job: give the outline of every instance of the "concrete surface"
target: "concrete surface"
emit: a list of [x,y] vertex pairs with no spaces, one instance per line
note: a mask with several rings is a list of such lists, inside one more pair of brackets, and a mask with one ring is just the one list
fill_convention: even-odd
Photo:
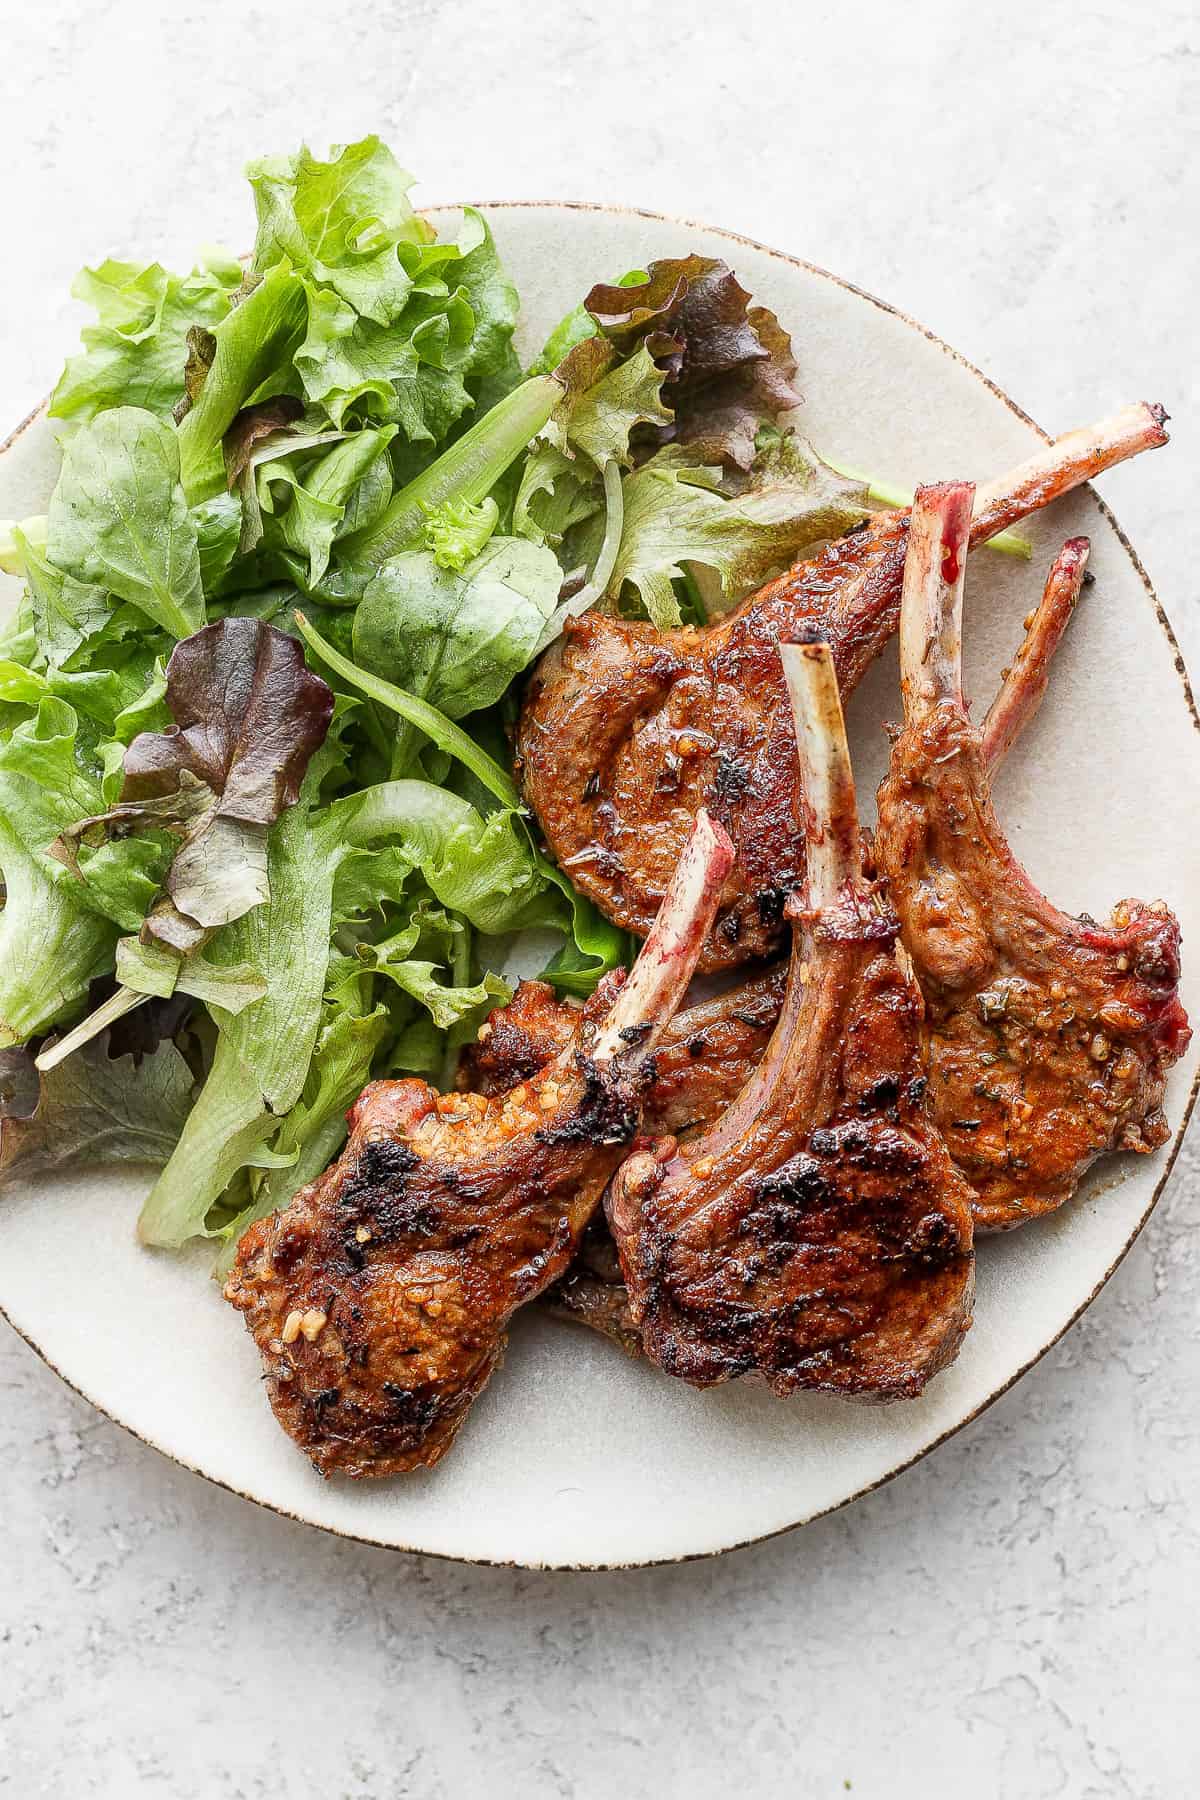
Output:
[[[1196,1791],[1195,1680],[1200,1582],[1196,1204],[1200,1156],[1192,1149],[1142,1240],[1080,1326],[993,1410],[935,1456],[863,1503],[794,1536],[716,1562],[626,1576],[550,1577],[440,1565],[341,1544],[259,1512],[172,1467],[77,1402],[15,1337],[0,1341],[0,1790],[15,1797],[164,1795],[174,1800],[441,1800],[441,1796],[796,1796],[798,1800],[928,1800],[967,1793],[989,1800],[1175,1800]],[[1047,426],[1065,426],[1142,393],[1175,413],[1175,447],[1105,484],[1195,664],[1200,654],[1193,562],[1197,535],[1200,22],[1193,4],[883,5],[515,5],[515,0],[168,4],[46,0],[8,13],[0,78],[6,280],[0,286],[0,394],[13,422],[45,391],[79,324],[66,284],[81,261],[136,250],[182,260],[197,242],[249,239],[238,167],[252,153],[382,131],[436,199],[545,196],[618,200],[710,219],[804,254],[907,308],[978,362]]]

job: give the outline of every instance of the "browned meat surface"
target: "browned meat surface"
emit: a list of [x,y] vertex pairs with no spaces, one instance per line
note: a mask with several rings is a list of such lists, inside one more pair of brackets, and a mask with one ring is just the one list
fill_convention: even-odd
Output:
[[[908,513],[881,514],[761,591],[712,628],[667,631],[594,613],[573,622],[539,664],[529,686],[517,740],[523,786],[557,861],[611,920],[644,936],[698,807],[705,805],[728,828],[739,853],[701,967],[707,971],[767,958],[782,945],[784,899],[803,877],[803,844],[794,827],[795,776],[791,726],[776,646],[806,620],[818,621],[831,642],[842,692],[847,695],[897,627]],[[970,542],[975,545],[1125,457],[1166,441],[1161,409],[1136,405],[1085,431],[1070,434],[980,492]]]
[[[779,1014],[786,985],[787,965],[781,962],[763,974],[678,1013],[659,1038],[643,1105],[643,1131],[685,1135],[713,1121],[732,1102],[761,1058]],[[547,982],[523,981],[508,1004],[494,1010],[460,1060],[459,1086],[486,1094],[501,1094],[543,1067],[579,1029],[579,1007],[559,1000]],[[641,1352],[610,1232],[600,1210],[591,1221],[573,1264],[561,1281],[546,1292],[545,1305],[556,1314],[604,1333],[632,1356]],[[585,1018],[594,1012],[595,998],[584,1009]]]
[[761,1065],[714,1127],[681,1147],[669,1137],[624,1163],[609,1190],[608,1214],[646,1354],[665,1370],[702,1387],[753,1372],[782,1394],[809,1387],[885,1399],[914,1395],[953,1357],[969,1322],[974,1278],[969,1195],[925,1109],[920,995],[897,941],[898,926],[882,888],[863,877],[850,768],[829,646],[816,642],[782,651],[793,690],[808,840],[807,909],[789,901],[794,940],[784,1011]]
[[880,794],[875,849],[926,999],[930,1045],[931,1105],[952,1153],[974,1190],[973,1216],[979,1229],[1011,1228],[1063,1204],[1094,1157],[1109,1150],[1151,1151],[1168,1137],[1161,1107],[1166,1073],[1191,1036],[1178,995],[1180,930],[1163,902],[1121,901],[1105,926],[1065,915],[1036,890],[1012,854],[991,806],[988,766],[1010,738],[1013,719],[1040,697],[1039,629],[1073,600],[1086,556],[1086,540],[1072,540],[1052,574],[1042,615],[1030,625],[1035,649],[1019,661],[982,730],[970,725],[961,693],[961,598],[971,490],[960,484],[922,491],[914,516],[905,581],[901,645],[906,721]]
[[[734,1098],[763,1054],[781,1008],[786,982],[786,964],[781,964],[710,999],[682,1009],[664,1030],[655,1049],[649,1087],[643,1105],[643,1127],[647,1132],[682,1134],[715,1118]],[[575,1005],[558,999],[549,983],[523,980],[508,1005],[495,1009],[480,1030],[479,1039],[462,1054],[458,1085],[486,1095],[500,1094],[543,1068],[577,1032],[581,1014]],[[585,1019],[595,1016],[594,998],[582,1010]]]
[[367,1088],[351,1113],[351,1138],[340,1160],[280,1213],[251,1227],[242,1240],[225,1295],[242,1312],[264,1358],[268,1396],[281,1425],[323,1474],[386,1475],[439,1461],[502,1354],[509,1318],[565,1271],[604,1188],[637,1129],[653,1044],[685,991],[733,854],[726,836],[701,814],[656,922],[628,982],[611,979],[597,1019],[581,1020],[576,1034],[536,1076],[499,1097],[441,1095],[417,1080],[378,1082]]
[[547,1310],[573,1323],[582,1324],[606,1336],[630,1357],[641,1357],[641,1339],[621,1274],[615,1247],[602,1212],[598,1211],[590,1222],[571,1268],[559,1283],[547,1291],[543,1303]]

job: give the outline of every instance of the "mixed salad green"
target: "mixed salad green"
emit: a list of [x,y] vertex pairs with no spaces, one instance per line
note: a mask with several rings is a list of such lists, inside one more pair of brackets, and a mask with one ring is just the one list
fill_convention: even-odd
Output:
[[46,514],[0,528],[0,566],[24,580],[23,599],[0,633],[0,1105],[5,1169],[125,1159],[162,1165],[139,1224],[146,1242],[173,1248],[198,1235],[225,1243],[323,1169],[345,1137],[344,1111],[371,1076],[410,1072],[448,1083],[460,1046],[509,989],[501,973],[513,934],[548,928],[560,936],[546,979],[582,996],[629,948],[541,852],[513,780],[506,738],[522,673],[571,616],[600,603],[668,624],[703,621],[818,541],[864,517],[868,484],[831,470],[789,427],[796,367],[787,333],[719,261],[694,255],[595,286],[524,371],[513,344],[519,301],[482,215],[466,208],[455,235],[440,238],[410,204],[411,180],[374,136],[319,158],[306,150],[249,167],[258,230],[249,264],[211,253],[188,275],[116,260],[82,272],[74,290],[96,313],[52,395],[64,454]]

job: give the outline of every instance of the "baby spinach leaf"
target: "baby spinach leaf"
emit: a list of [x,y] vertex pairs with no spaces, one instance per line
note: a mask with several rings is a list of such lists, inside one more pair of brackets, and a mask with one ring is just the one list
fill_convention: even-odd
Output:
[[531,660],[543,628],[557,601],[562,572],[553,553],[522,538],[495,538],[460,572],[438,566],[433,554],[423,551],[400,555],[387,562],[369,584],[355,616],[353,639],[355,659],[359,666],[420,697],[454,720],[495,702]]

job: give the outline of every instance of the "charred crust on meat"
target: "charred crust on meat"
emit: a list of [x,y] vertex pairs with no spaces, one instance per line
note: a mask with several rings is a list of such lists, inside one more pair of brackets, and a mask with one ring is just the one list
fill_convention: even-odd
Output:
[[727,813],[744,798],[750,784],[750,773],[745,764],[730,751],[723,748],[718,755],[711,793],[714,803]]
[[765,926],[776,926],[782,923],[789,891],[781,887],[774,887],[761,890],[755,898],[760,922]]
[[368,1139],[349,1169],[339,1191],[339,1203],[347,1210],[361,1209],[364,1205],[375,1202],[381,1192],[393,1187],[403,1188],[406,1179],[419,1164],[419,1157],[404,1140],[386,1137]]
[[644,1064],[633,1079],[602,1069],[585,1053],[579,1050],[576,1054],[576,1064],[583,1082],[583,1092],[575,1109],[559,1122],[538,1128],[533,1135],[535,1141],[548,1147],[564,1144],[618,1145],[629,1142],[636,1133],[640,1117],[640,1093],[652,1071]]
[[342,1253],[350,1267],[356,1271],[361,1270],[365,1262],[365,1248],[352,1236],[342,1242]]
[[894,1108],[900,1093],[900,1082],[898,1077],[889,1074],[881,1077],[860,1095],[858,1105],[863,1112],[884,1111]]
[[438,1404],[436,1397],[413,1389],[406,1389],[391,1381],[383,1381],[382,1390],[389,1403],[391,1413],[396,1422],[404,1427],[417,1440],[424,1436],[437,1414]]

